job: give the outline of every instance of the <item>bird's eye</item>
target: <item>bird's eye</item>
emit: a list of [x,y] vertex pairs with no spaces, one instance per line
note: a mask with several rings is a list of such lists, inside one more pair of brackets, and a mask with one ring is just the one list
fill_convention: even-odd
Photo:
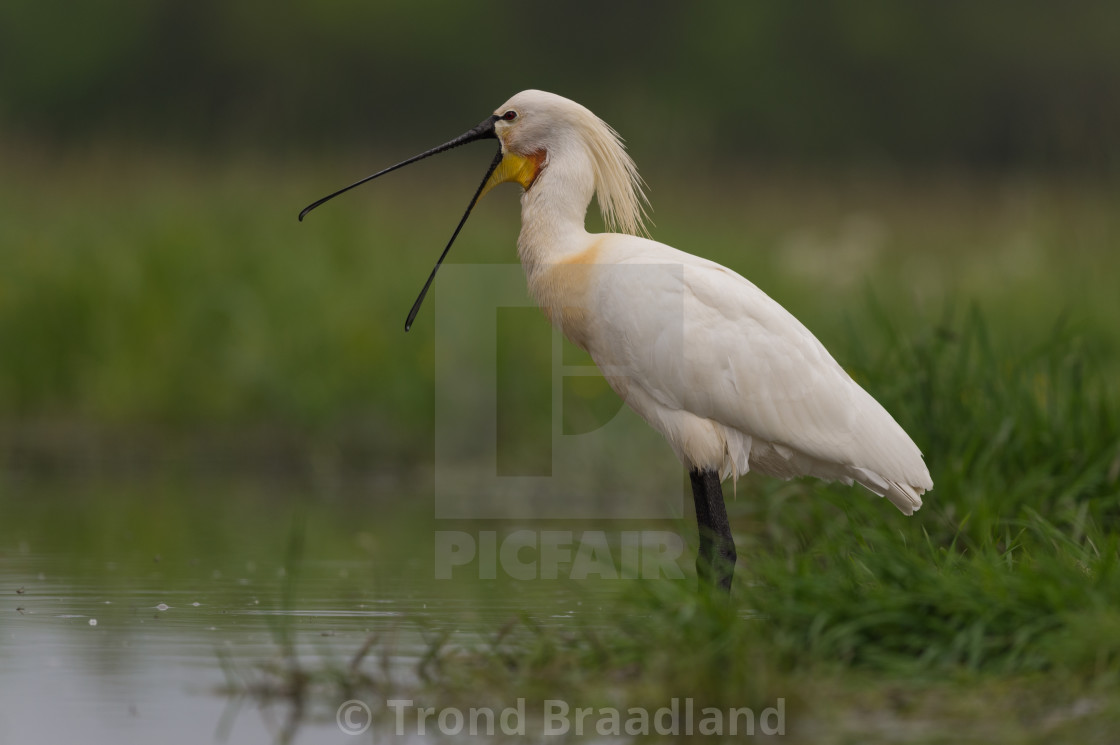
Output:
[[517,116],[517,112],[513,110],[509,110],[504,113],[501,117],[501,119],[506,121],[510,121],[514,120]]

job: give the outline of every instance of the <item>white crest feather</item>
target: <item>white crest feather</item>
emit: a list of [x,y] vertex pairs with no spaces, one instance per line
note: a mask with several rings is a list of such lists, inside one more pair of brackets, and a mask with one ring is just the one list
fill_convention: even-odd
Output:
[[595,124],[580,132],[585,136],[593,166],[597,199],[607,229],[635,235],[649,236],[643,222],[649,217],[646,208],[648,200],[644,192],[644,182],[617,132],[610,126],[588,111]]

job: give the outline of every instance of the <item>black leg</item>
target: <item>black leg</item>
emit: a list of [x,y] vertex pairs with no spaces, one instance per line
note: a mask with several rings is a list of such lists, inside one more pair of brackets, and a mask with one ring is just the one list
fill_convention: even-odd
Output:
[[692,486],[700,540],[697,561],[697,571],[702,585],[713,585],[729,592],[737,556],[728,520],[718,471],[692,469],[689,474]]

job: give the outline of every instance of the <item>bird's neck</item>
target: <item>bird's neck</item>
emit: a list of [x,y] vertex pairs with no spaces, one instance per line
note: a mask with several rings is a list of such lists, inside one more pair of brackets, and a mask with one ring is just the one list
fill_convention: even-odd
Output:
[[545,165],[531,186],[522,196],[521,230],[518,241],[518,254],[530,282],[543,271],[585,249],[589,239],[585,226],[586,211],[594,192],[594,178],[590,163],[583,151],[550,153]]

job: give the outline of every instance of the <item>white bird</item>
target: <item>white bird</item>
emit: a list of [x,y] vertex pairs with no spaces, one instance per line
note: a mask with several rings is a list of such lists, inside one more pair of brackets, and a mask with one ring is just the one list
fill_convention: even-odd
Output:
[[[885,409],[844,371],[812,333],[784,308],[742,276],[718,264],[646,238],[643,183],[617,132],[582,105],[552,93],[528,89],[512,97],[478,126],[450,142],[377,173],[310,205],[299,216],[352,187],[425,157],[479,139],[498,138],[500,149],[408,317],[408,329],[439,267],[478,199],[498,183],[515,182],[524,189],[517,247],[530,292],[549,319],[572,343],[588,352],[622,400],[665,437],[690,474],[700,535],[698,572],[703,580],[729,590],[736,556],[720,483],[753,470],[782,479],[804,476],[865,486],[909,516],[922,505],[921,494],[933,487],[919,448]],[[595,235],[585,229],[585,214],[594,194],[610,232]]]

